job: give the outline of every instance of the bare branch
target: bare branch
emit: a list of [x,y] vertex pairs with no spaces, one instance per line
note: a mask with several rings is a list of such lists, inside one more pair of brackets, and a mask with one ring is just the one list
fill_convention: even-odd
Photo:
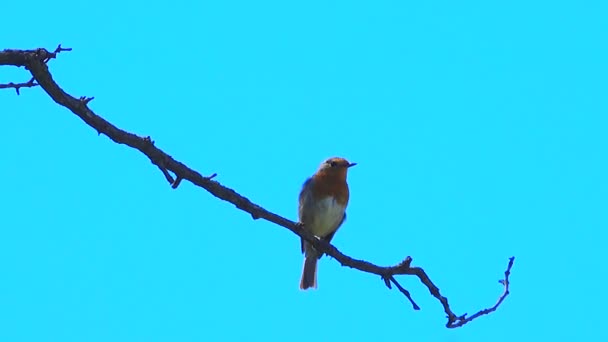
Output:
[[17,95],[20,95],[20,88],[28,88],[38,86],[38,84],[36,83],[34,78],[32,77],[28,82],[22,83],[16,83],[10,82],[7,84],[0,84],[0,89],[13,88],[16,90]]
[[398,288],[401,293],[405,295],[412,305],[414,310],[420,310],[420,307],[415,303],[408,290],[407,290],[401,286],[393,276],[390,276],[389,278],[390,282],[392,282]]
[[509,280],[510,272],[514,262],[515,257],[510,257],[508,265],[506,271],[504,272],[505,278],[498,281],[504,286],[504,290],[502,294],[497,301],[494,306],[479,311],[473,315],[465,319],[466,313],[456,321],[451,324],[448,323],[447,328],[456,328],[461,326],[483,315],[485,315],[495,311],[509,294],[509,287],[510,283]]
[[315,249],[334,258],[342,265],[365,272],[381,276],[389,290],[394,285],[410,302],[415,310],[420,309],[410,294],[396,279],[395,275],[414,275],[427,287],[432,296],[439,300],[448,318],[446,327],[451,328],[459,327],[481,316],[494,312],[509,294],[509,275],[514,262],[514,257],[510,258],[505,277],[501,282],[504,286],[504,291],[494,306],[484,309],[469,317],[454,314],[449,305],[447,298],[441,295],[439,289],[431,280],[422,268],[411,266],[412,258],[408,256],[405,260],[394,266],[382,267],[363,260],[354,259],[341,253],[336,247],[314,236],[306,230],[302,229],[302,225],[270,212],[229,188],[214,180],[217,174],[206,177],[175,159],[157,147],[149,136],[144,137],[122,130],[94,113],[87,105],[94,97],[84,97],[76,98],[66,93],[53,79],[46,64],[51,59],[56,58],[57,54],[63,51],[72,51],[59,45],[52,53],[45,49],[27,50],[5,50],[0,53],[0,65],[8,65],[27,68],[33,76],[30,82],[20,85],[6,86],[1,88],[20,88],[30,84],[40,85],[54,101],[68,109],[100,134],[104,134],[117,144],[124,144],[139,151],[148,157],[153,164],[157,166],[172,188],[176,189],[184,179],[204,189],[216,197],[233,204],[239,209],[248,213],[255,219],[263,219],[286,228],[313,245]]

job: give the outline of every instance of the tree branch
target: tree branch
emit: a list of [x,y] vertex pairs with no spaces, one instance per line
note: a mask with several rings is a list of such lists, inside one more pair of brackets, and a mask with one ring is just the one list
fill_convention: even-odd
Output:
[[16,91],[17,95],[20,95],[20,88],[28,88],[38,86],[38,84],[36,83],[34,78],[32,77],[28,82],[20,83],[16,83],[10,82],[7,84],[0,84],[0,89],[10,88],[14,88]]
[[168,154],[155,146],[154,142],[149,136],[143,137],[122,130],[94,113],[87,105],[94,97],[82,97],[76,98],[66,93],[54,80],[46,64],[61,52],[71,50],[59,46],[52,52],[42,48],[33,50],[5,50],[0,53],[0,65],[23,67],[30,71],[32,77],[29,82],[16,84],[12,83],[0,84],[0,88],[15,88],[18,94],[20,88],[39,86],[57,103],[68,109],[100,134],[104,134],[117,144],[124,144],[139,151],[148,157],[152,164],[156,165],[172,188],[176,189],[184,179],[204,189],[216,197],[233,204],[239,209],[248,213],[255,219],[263,219],[288,229],[314,246],[314,248],[332,257],[342,265],[365,272],[379,275],[390,290],[393,284],[410,302],[414,310],[420,309],[406,289],[402,287],[395,277],[397,275],[414,275],[427,287],[431,295],[441,303],[448,319],[446,327],[451,328],[459,327],[479,317],[495,311],[509,294],[509,276],[515,257],[510,257],[504,279],[499,281],[504,286],[504,291],[494,306],[481,310],[467,318],[467,314],[456,315],[449,306],[447,298],[441,295],[439,289],[431,280],[422,268],[411,266],[412,258],[408,256],[404,261],[394,266],[382,267],[363,260],[355,259],[345,255],[332,245],[317,238],[303,228],[300,224],[268,211],[235,191],[212,180],[217,174],[205,176],[176,160]]

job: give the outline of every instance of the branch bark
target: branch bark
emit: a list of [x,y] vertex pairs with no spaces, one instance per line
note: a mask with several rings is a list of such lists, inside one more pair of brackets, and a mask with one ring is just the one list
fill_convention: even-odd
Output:
[[68,109],[100,134],[104,134],[117,144],[124,144],[139,151],[148,157],[153,164],[157,166],[172,188],[176,189],[182,180],[186,180],[204,189],[216,197],[233,204],[237,208],[250,214],[253,219],[263,219],[283,227],[309,242],[318,250],[330,256],[344,266],[380,276],[389,290],[394,285],[410,302],[414,310],[420,309],[410,294],[396,279],[395,275],[414,275],[427,287],[431,295],[440,302],[447,316],[446,328],[457,328],[479,317],[495,311],[509,294],[509,275],[514,262],[514,257],[509,258],[509,262],[503,279],[499,280],[503,287],[503,292],[494,306],[479,311],[468,317],[466,313],[462,315],[456,315],[451,309],[447,298],[441,295],[440,291],[422,268],[411,266],[412,260],[410,256],[397,265],[384,267],[350,257],[342,253],[334,246],[318,239],[302,228],[300,224],[271,212],[256,204],[232,189],[222,185],[213,179],[216,175],[204,176],[175,159],[165,152],[155,146],[154,141],[148,136],[142,137],[121,129],[94,113],[87,105],[94,97],[82,97],[76,98],[65,92],[54,80],[46,64],[61,52],[71,50],[59,46],[52,52],[42,48],[31,50],[5,50],[0,53],[0,66],[26,67],[32,77],[29,82],[0,84],[0,88],[14,88],[19,95],[19,88],[40,86],[55,102]]

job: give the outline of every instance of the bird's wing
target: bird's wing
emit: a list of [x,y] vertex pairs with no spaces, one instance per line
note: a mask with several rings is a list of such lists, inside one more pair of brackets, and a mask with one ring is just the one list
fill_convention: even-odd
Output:
[[[310,186],[313,178],[308,178],[304,183],[301,191],[299,197],[299,206],[298,210],[299,222],[303,224],[310,223],[312,220],[311,214],[314,212],[311,207],[313,205],[312,200],[312,191]],[[305,250],[305,241],[301,238],[301,248],[303,254]],[[303,191],[308,187],[309,191]]]
[[310,222],[311,218],[311,214],[314,210],[307,210],[313,205],[312,200],[312,191],[303,191],[309,187],[311,182],[312,182],[312,178],[308,178],[304,183],[301,191],[299,195],[299,207],[298,214],[300,223],[305,223]]

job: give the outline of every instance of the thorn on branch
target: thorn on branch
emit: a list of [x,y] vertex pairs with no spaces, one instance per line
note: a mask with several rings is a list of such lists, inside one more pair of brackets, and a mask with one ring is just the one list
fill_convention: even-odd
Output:
[[[156,160],[151,157],[151,163],[157,166],[173,189],[177,188],[177,187],[181,181],[181,177],[177,176],[177,180],[175,180],[168,170],[165,165],[165,159]],[[143,147],[146,149],[150,149],[154,147],[155,141],[149,136],[147,136],[140,139],[148,146]]]
[[159,169],[163,174],[168,182],[173,186],[176,182],[173,178],[169,172],[164,166],[165,165],[160,165],[156,164]]
[[[171,186],[173,189],[177,189],[183,179],[181,176],[177,175],[176,179]],[[209,176],[203,177],[206,180],[210,180],[216,177],[217,175],[217,173],[213,173],[213,174]]]
[[384,279],[385,285],[389,288],[387,289],[392,289],[392,286],[390,280],[390,276],[382,276],[383,281]]
[[407,256],[406,259],[401,262],[398,266],[400,268],[410,268],[411,263],[413,259],[412,258],[411,256]]
[[90,97],[82,96],[79,98],[79,101],[85,105],[86,105],[91,101],[95,98],[94,97]]
[[155,141],[151,139],[151,137],[149,136],[147,136],[143,138],[144,141],[152,145],[156,144],[155,143]]
[[181,182],[183,178],[179,176],[177,176],[175,181],[173,182],[171,186],[173,189],[177,189],[177,188]]

